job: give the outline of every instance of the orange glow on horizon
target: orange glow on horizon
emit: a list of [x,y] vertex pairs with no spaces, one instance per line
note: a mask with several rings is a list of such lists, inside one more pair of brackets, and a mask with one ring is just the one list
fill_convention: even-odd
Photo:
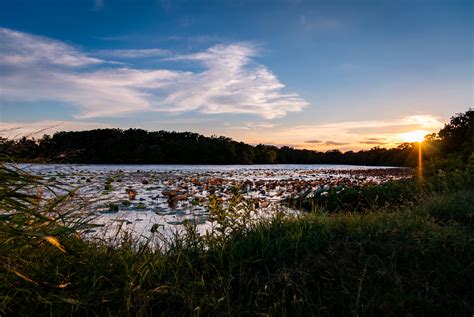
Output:
[[429,134],[429,132],[425,130],[416,130],[414,131],[400,134],[400,137],[403,141],[408,142],[422,142],[427,134]]

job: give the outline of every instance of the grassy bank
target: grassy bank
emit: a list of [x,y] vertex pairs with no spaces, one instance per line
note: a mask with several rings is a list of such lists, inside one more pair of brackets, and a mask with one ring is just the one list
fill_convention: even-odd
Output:
[[[289,315],[438,315],[471,316],[474,310],[474,241],[473,237],[474,191],[466,186],[448,187],[413,195],[409,204],[387,203],[369,205],[355,213],[350,212],[340,213],[314,212],[295,217],[279,216],[275,219],[243,227],[234,225],[229,235],[198,236],[191,225],[186,233],[176,237],[166,249],[160,249],[126,238],[117,246],[98,241],[83,241],[78,234],[87,224],[77,221],[73,212],[82,207],[68,203],[73,193],[45,201],[38,198],[37,189],[52,186],[38,179],[2,168],[2,190],[0,198],[3,210],[0,234],[1,269],[0,276],[0,315],[43,315]],[[20,215],[12,210],[21,210]]]
[[333,187],[326,191],[316,191],[312,196],[305,196],[289,199],[287,202],[290,206],[310,212],[316,211],[333,212],[361,212],[375,210],[386,209],[390,210],[394,207],[405,206],[412,206],[429,197],[457,191],[461,191],[466,188],[474,188],[474,160],[466,167],[455,169],[448,172],[432,168],[428,169],[426,174],[421,178],[415,176],[410,178],[386,182],[378,185],[372,184],[360,186],[344,187],[345,186]]

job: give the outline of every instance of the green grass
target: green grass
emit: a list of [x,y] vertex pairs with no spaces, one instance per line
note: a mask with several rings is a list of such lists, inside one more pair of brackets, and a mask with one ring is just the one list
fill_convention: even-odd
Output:
[[[118,244],[96,241],[84,242],[73,233],[82,230],[87,224],[74,221],[73,212],[78,206],[68,203],[70,197],[61,196],[48,205],[28,196],[11,200],[12,209],[22,210],[21,216],[5,216],[0,225],[0,315],[259,315],[427,315],[473,316],[474,308],[474,286],[473,189],[454,189],[416,195],[409,204],[389,203],[381,207],[376,204],[354,213],[336,213],[316,212],[294,217],[279,215],[274,219],[244,226],[228,224],[231,233],[199,236],[190,224],[186,233],[171,240],[167,248],[157,249],[126,237]],[[223,209],[214,201],[213,216],[218,222],[224,212],[237,218],[237,208]],[[4,198],[11,196],[13,185],[23,183],[13,177],[3,182]],[[40,186],[42,181],[24,175],[26,184]],[[45,206],[49,206],[49,218],[39,217]],[[60,245],[50,241],[46,237],[55,237]],[[235,204],[244,203],[236,197]]]
[[474,188],[474,170],[464,169],[457,169],[448,173],[441,171],[434,171],[429,170],[426,176],[421,181],[416,177],[394,181],[390,181],[377,185],[370,184],[361,186],[349,187],[341,189],[331,188],[327,193],[318,193],[311,198],[303,197],[292,198],[287,201],[289,205],[306,211],[343,212],[360,212],[373,210],[388,209],[400,206],[412,206],[429,197],[450,192],[461,191],[467,188]]
[[405,179],[403,180],[386,182],[380,185],[369,185],[343,188],[343,190],[339,190],[332,188],[327,192],[322,194],[317,194],[311,198],[298,197],[287,202],[293,206],[307,211],[322,210],[330,212],[364,211],[387,206],[399,205],[419,199],[422,193],[417,182],[413,179]]
[[474,192],[471,190],[465,190],[453,193],[449,195],[443,195],[437,196],[426,202],[426,205],[420,208],[421,212],[425,212],[441,224],[451,223],[455,225],[457,224],[464,225],[474,231]]

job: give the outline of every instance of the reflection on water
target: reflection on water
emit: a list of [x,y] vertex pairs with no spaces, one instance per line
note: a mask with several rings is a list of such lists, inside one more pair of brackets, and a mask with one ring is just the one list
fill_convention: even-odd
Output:
[[93,209],[97,216],[96,223],[107,225],[93,234],[114,232],[119,227],[139,236],[148,236],[152,227],[159,227],[163,233],[182,228],[184,220],[195,222],[201,232],[211,225],[208,220],[208,198],[213,193],[224,205],[236,187],[245,198],[254,200],[259,215],[268,218],[277,207],[287,212],[296,212],[281,205],[282,201],[289,197],[323,195],[331,188],[342,190],[348,187],[374,183],[380,183],[409,176],[409,170],[401,168],[394,168],[339,165],[75,165],[23,165],[22,167],[44,177],[66,184],[68,188],[77,188],[81,198],[89,200]]

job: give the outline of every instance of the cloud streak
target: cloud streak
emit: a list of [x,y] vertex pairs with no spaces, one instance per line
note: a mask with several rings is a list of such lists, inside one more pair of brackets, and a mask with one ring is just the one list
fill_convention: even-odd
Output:
[[[177,71],[157,68],[144,69],[118,63],[112,58],[142,58],[169,54],[169,52],[158,48],[137,50],[133,49],[104,51],[89,54],[78,48],[63,42],[3,28],[0,28],[0,85],[2,89],[1,98],[14,102],[51,100],[69,103],[79,109],[76,118],[85,118],[119,116],[132,112],[162,112],[177,113],[193,111],[209,114],[221,114],[225,113],[252,114],[268,119],[283,117],[290,112],[300,111],[309,104],[297,94],[283,92],[284,86],[268,68],[255,62],[253,58],[259,54],[253,45],[246,43],[239,43],[213,46],[206,50],[189,54],[176,55],[167,59],[169,62],[178,63]],[[200,71],[185,69],[191,64],[193,70],[197,67]],[[103,56],[109,59],[99,58],[93,55]]]
[[1,129],[0,130],[0,137],[15,139],[25,136],[40,138],[45,134],[53,134],[59,131],[78,131],[102,128],[113,128],[110,124],[99,123],[95,122],[67,121],[43,120],[42,121],[32,122],[0,122]]
[[349,143],[344,142],[330,141],[332,140],[327,141],[319,140],[307,140],[303,142],[306,143],[311,144],[328,145],[332,145],[330,146],[337,145],[345,145]]
[[165,56],[171,54],[171,52],[167,50],[163,49],[155,48],[150,49],[123,49],[107,50],[103,50],[96,52],[96,54],[110,57],[125,58],[141,58],[161,56]]
[[401,143],[405,142],[404,137],[405,133],[417,130],[423,130],[435,132],[442,128],[443,124],[438,118],[431,115],[415,115],[389,120],[370,120],[338,122],[334,123],[311,125],[289,126],[278,126],[268,132],[269,137],[262,138],[262,134],[253,134],[242,132],[239,138],[250,140],[254,143],[261,142],[267,143],[271,140],[277,140],[281,143],[293,144],[299,148],[303,148],[319,150],[323,151],[337,148],[341,150],[352,150],[367,149],[371,147],[379,145],[387,147],[394,147]]
[[333,146],[346,145],[350,143],[344,142],[331,141],[327,141],[323,144]]
[[0,65],[4,67],[19,68],[27,68],[41,64],[43,68],[47,66],[78,67],[96,64],[104,62],[103,60],[86,55],[76,48],[63,42],[12,30],[4,28],[0,28]]
[[305,143],[314,144],[320,144],[324,142],[325,141],[314,139],[316,140],[308,140],[304,141]]

